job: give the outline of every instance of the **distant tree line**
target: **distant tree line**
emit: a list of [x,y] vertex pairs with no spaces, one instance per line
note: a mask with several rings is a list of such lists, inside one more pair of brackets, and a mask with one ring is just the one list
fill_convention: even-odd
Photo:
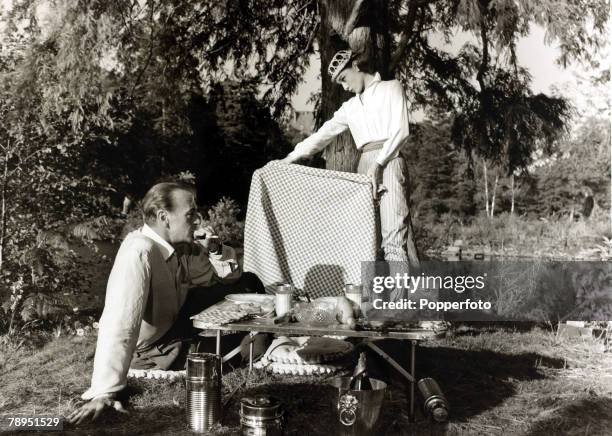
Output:
[[534,219],[554,216],[581,215],[587,194],[593,198],[594,206],[607,213],[610,206],[610,124],[606,118],[589,118],[582,123],[574,134],[560,141],[555,153],[524,171],[509,175],[502,169],[477,159],[471,160],[451,142],[451,120],[437,122],[427,121],[411,126],[411,135],[403,152],[410,170],[410,189],[412,210],[417,219],[434,223],[446,213],[466,221],[478,213],[487,213],[485,187],[485,164],[488,168],[489,216],[501,213],[512,213]]
[[271,159],[278,159],[288,152],[290,146],[283,127],[273,119],[269,110],[257,99],[257,88],[254,83],[226,80],[211,87],[207,95],[191,93],[186,109],[186,116],[189,128],[189,134],[160,135],[154,124],[159,121],[152,117],[140,116],[125,135],[121,137],[116,158],[123,156],[124,171],[129,174],[130,184],[124,189],[137,198],[141,197],[153,181],[174,176],[180,171],[189,171],[196,175],[196,183],[201,203],[211,205],[225,195],[234,199],[245,209],[251,177],[254,170],[263,166]]

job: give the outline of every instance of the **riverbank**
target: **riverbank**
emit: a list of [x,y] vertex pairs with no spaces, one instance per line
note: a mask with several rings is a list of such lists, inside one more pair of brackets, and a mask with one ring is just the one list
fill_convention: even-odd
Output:
[[515,215],[501,214],[494,217],[478,216],[468,223],[464,223],[449,216],[444,217],[437,223],[425,223],[417,229],[417,242],[423,252],[434,258],[448,258],[442,254],[460,241],[461,248],[498,258],[523,259],[586,260],[606,260],[612,258],[612,229],[607,216],[596,219],[576,221],[569,221],[565,219],[548,219],[530,220]]

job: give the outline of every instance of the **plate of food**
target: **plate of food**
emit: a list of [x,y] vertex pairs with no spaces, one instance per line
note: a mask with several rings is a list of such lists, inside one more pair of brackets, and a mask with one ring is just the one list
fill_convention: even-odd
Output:
[[238,294],[229,294],[224,298],[235,303],[241,303],[266,304],[274,304],[274,296],[266,294],[244,293]]

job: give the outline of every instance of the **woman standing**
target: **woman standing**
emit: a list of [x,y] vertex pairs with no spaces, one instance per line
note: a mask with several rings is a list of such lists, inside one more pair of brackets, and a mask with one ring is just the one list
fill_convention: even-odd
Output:
[[379,195],[378,186],[381,181],[385,190],[380,197],[380,210],[382,245],[385,261],[391,261],[418,264],[418,259],[412,236],[410,216],[406,192],[407,179],[406,164],[398,154],[409,133],[408,102],[400,82],[396,80],[382,81],[379,73],[368,69],[367,63],[358,61],[350,50],[336,52],[327,70],[333,81],[356,95],[348,100],[335,112],[333,117],[322,125],[319,130],[298,144],[295,148],[282,162],[289,163],[311,156],[323,150],[336,136],[349,129],[352,135],[357,148],[361,152],[357,172],[372,177],[375,199]]

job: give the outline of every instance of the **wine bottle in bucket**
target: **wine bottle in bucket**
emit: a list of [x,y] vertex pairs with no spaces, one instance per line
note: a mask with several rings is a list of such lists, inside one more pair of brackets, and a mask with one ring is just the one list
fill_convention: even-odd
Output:
[[351,380],[349,388],[356,391],[373,390],[372,384],[369,377],[367,373],[366,361],[366,357],[365,352],[361,352]]

